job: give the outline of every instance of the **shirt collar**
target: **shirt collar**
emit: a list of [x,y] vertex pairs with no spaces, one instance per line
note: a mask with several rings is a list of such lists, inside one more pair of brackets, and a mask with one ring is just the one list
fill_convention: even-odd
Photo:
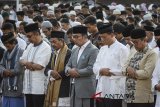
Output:
[[80,47],[81,48],[86,48],[87,46],[90,42],[90,40],[88,40],[85,44]]
[[57,52],[59,55],[59,53],[61,49],[60,48]]
[[43,42],[43,40],[37,44],[34,44],[34,47],[41,45]]
[[109,46],[107,47],[109,48],[114,47],[117,43],[119,41],[115,40],[114,43],[113,43]]

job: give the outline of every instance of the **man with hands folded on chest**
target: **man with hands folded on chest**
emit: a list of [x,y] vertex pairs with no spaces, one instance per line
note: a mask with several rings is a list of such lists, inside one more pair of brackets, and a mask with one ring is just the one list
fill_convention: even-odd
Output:
[[85,26],[79,25],[74,27],[73,28],[73,39],[75,43],[78,47],[72,50],[72,53],[70,58],[67,64],[65,71],[67,75],[71,76],[71,83],[72,81],[71,90],[71,107],[92,107],[95,105],[90,105],[94,103],[90,103],[91,98],[95,93],[95,85],[96,87],[95,80],[95,76],[93,72],[93,65],[97,56],[98,52],[98,48],[95,46],[88,40],[87,35],[87,29]]

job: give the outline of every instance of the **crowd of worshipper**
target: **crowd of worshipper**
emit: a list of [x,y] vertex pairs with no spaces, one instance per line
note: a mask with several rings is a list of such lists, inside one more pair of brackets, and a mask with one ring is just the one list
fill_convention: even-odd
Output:
[[30,5],[19,4],[19,9],[17,12],[12,6],[4,5],[0,15],[0,76],[1,88],[0,107],[160,107],[160,23],[160,4],[149,4],[144,3],[137,5],[125,5],[113,3],[109,4],[89,2],[83,1],[83,2],[46,4],[43,3]]

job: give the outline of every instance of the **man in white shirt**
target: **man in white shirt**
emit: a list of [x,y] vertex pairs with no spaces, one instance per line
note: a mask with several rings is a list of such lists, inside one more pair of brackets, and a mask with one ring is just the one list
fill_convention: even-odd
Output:
[[[157,94],[156,98],[156,102],[155,107],[160,107],[160,52],[159,50],[158,59],[158,60],[156,64],[155,68],[153,72],[152,83],[152,89],[156,91],[156,96]],[[160,39],[157,40],[158,49],[160,49]]]
[[131,54],[133,54],[137,51],[136,50],[132,41],[131,40],[131,36],[130,38],[131,31],[135,28],[133,24],[131,24],[127,26],[123,32],[123,34],[124,40],[125,40],[127,45],[126,46],[129,50],[130,55]]
[[23,91],[25,95],[26,99],[26,107],[43,107],[45,95],[44,96],[45,92],[46,77],[44,74],[45,67],[46,67],[49,61],[51,54],[51,48],[47,43],[43,41],[39,31],[38,24],[36,23],[35,23],[27,25],[24,29],[25,29],[26,35],[30,43],[20,59],[20,63],[25,66],[24,77],[24,82]]
[[73,27],[73,39],[75,43],[78,47],[72,50],[72,53],[70,58],[66,66],[66,67],[65,71],[67,75],[70,75],[72,83],[71,86],[71,106],[69,107],[94,107],[93,103],[90,103],[91,98],[95,93],[95,76],[93,72],[93,65],[97,56],[98,52],[98,48],[95,46],[88,40],[87,35],[87,28],[84,26],[81,25]]
[[144,26],[145,31],[146,29],[147,40],[148,44],[152,49],[156,47],[156,45],[154,33],[153,30],[154,32],[154,27],[150,26]]
[[2,26],[2,30],[4,35],[10,32],[13,32],[15,36],[16,40],[17,38],[18,44],[19,45],[21,49],[25,50],[25,49],[27,45],[27,43],[17,35],[16,30],[16,28],[15,21],[11,20],[7,20],[5,24]]
[[98,28],[102,42],[104,42],[105,45],[102,47],[101,48],[93,67],[93,70],[95,74],[96,74],[98,78],[98,82],[96,92],[101,94],[96,97],[100,97],[100,98],[102,101],[101,102],[97,101],[96,104],[97,107],[122,107],[122,100],[124,96],[125,92],[125,79],[127,79],[123,76],[122,75],[121,69],[127,58],[129,52],[126,46],[125,46],[116,40],[113,30],[112,25],[110,24],[103,24],[102,26]]

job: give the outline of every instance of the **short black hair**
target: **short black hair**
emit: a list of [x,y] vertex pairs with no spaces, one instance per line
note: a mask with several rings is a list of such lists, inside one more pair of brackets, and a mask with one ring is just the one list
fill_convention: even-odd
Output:
[[68,10],[69,11],[74,10],[74,7],[72,6],[70,6]]
[[128,16],[130,17],[125,18],[131,22],[135,22],[135,21],[134,17]]
[[93,16],[89,16],[85,18],[84,23],[85,24],[96,24],[97,22],[96,23],[96,18]]
[[50,21],[54,28],[55,27],[59,27],[60,26],[59,22],[55,19],[51,19],[47,20]]
[[41,34],[39,29],[32,31],[34,33],[38,33],[40,35]]
[[40,9],[43,10],[48,10],[48,7],[46,6],[44,6]]
[[108,18],[109,21],[115,21],[116,19],[116,15],[110,15]]
[[121,33],[125,30],[125,26],[121,23],[115,23],[113,26],[114,33]]
[[143,20],[141,24],[144,24],[146,26],[153,26],[153,25],[152,21],[148,20],[145,20],[144,22]]
[[70,27],[66,33],[68,36],[68,34],[72,34],[73,29],[71,28]]
[[2,30],[9,30],[14,29],[14,25],[10,23],[6,22],[8,23],[4,23],[2,27]]
[[110,8],[106,5],[102,5],[102,7],[106,10],[110,10]]
[[28,23],[23,21],[23,22],[20,23],[21,26],[22,24],[24,28]]
[[37,21],[41,23],[42,21],[43,23],[43,18],[40,16],[35,16],[33,19],[34,22]]
[[85,5],[83,5],[82,8],[86,8],[89,9],[89,6]]
[[18,42],[16,38],[15,38],[11,40],[6,43],[13,44],[17,44]]
[[91,12],[97,12],[98,8],[97,10],[97,7],[92,7],[91,10]]
[[62,23],[66,23],[69,24],[69,19],[67,18],[63,18],[59,21]]
[[54,12],[55,14],[61,12],[61,10],[59,9],[55,9]]

